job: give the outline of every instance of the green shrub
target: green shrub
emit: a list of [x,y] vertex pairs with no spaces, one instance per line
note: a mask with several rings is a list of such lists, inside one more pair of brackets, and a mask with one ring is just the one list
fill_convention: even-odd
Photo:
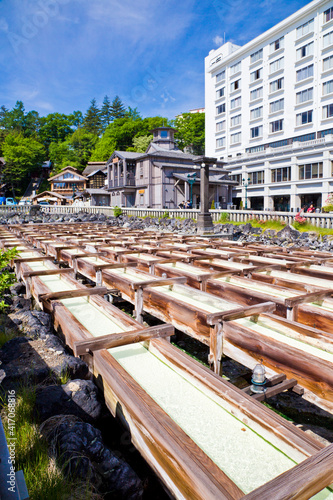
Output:
[[3,312],[8,305],[4,303],[3,293],[13,284],[17,281],[15,274],[10,272],[9,270],[5,269],[11,261],[13,259],[17,256],[18,252],[15,248],[7,250],[0,250],[0,312]]
[[166,218],[170,218],[168,217],[170,216],[168,211],[165,211],[167,212],[163,212],[165,213],[160,217],[166,219]]
[[216,201],[212,200],[211,207],[212,210],[215,210],[215,202]]
[[240,210],[243,210],[243,202],[241,199],[240,204]]
[[115,217],[119,217],[123,213],[121,208],[117,206],[115,206],[113,212]]
[[221,223],[225,223],[229,221],[230,217],[228,213],[226,212],[222,212],[220,216],[218,222]]

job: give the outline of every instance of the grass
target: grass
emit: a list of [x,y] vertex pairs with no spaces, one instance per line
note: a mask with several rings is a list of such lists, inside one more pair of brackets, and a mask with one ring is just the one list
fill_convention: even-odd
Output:
[[67,500],[81,498],[89,500],[97,500],[102,498],[94,492],[92,487],[88,482],[84,483],[81,481],[65,477],[61,468],[54,457],[50,457],[48,453],[48,445],[45,439],[40,435],[39,428],[39,423],[34,411],[36,395],[35,388],[33,387],[22,386],[17,392],[16,396],[15,417],[15,426],[14,431],[9,425],[7,401],[2,398],[3,403],[2,418],[7,439],[15,435],[15,470],[23,470],[29,494],[30,500],[39,500],[42,498],[45,500]]

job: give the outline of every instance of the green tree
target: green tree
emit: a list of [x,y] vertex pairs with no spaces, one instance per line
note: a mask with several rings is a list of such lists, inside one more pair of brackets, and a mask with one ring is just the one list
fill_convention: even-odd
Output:
[[204,154],[205,144],[205,113],[184,113],[178,116],[173,122],[174,126],[177,130],[175,137],[178,141],[178,145],[182,150],[186,147],[194,154],[200,155]]
[[74,118],[72,114],[68,116],[64,114],[57,113],[53,113],[39,119],[41,123],[39,131],[39,137],[41,141],[44,145],[47,150],[52,142],[63,142],[69,135],[73,134],[73,126]]
[[139,152],[140,153],[145,153],[149,145],[153,138],[153,135],[146,135],[142,136],[137,136],[133,138],[133,147],[127,149],[127,151]]
[[125,107],[121,100],[120,100],[119,96],[116,96],[112,102],[111,107],[111,113],[113,120],[126,117],[126,112]]
[[97,136],[99,135],[102,129],[100,111],[96,103],[96,99],[92,99],[91,104],[86,113],[83,119],[82,127],[88,132],[96,135]]
[[30,137],[25,137],[21,134],[11,133],[6,136],[3,146],[3,152],[6,163],[3,169],[4,181],[11,184],[14,189],[15,187],[19,194],[23,194],[26,187],[30,180],[31,173],[41,168],[42,164],[45,160],[45,150],[42,144]]
[[100,112],[101,124],[103,132],[104,132],[106,128],[111,122],[113,120],[110,101],[107,95],[104,98],[101,110]]
[[128,109],[126,113],[126,117],[132,120],[142,119],[142,118],[137,108],[138,107],[134,108],[128,107]]
[[83,171],[90,158],[92,152],[95,148],[98,137],[82,128],[78,128],[75,132],[62,143],[51,143],[49,150],[49,158],[55,166],[55,172],[59,171],[64,167],[70,165],[79,169],[79,171]]
[[8,306],[4,301],[4,293],[6,289],[7,289],[17,281],[15,274],[11,272],[6,268],[9,264],[18,254],[17,248],[13,248],[8,250],[0,250],[0,312],[3,312]]

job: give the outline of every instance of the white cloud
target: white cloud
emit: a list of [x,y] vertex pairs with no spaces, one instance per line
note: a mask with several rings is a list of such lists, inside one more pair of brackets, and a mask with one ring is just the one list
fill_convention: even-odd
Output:
[[218,36],[215,36],[213,40],[214,44],[218,47],[222,45],[223,43],[223,38],[221,36],[217,35]]

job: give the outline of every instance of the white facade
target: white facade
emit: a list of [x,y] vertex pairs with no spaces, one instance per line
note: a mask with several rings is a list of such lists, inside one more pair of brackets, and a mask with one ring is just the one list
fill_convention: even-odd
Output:
[[235,202],[238,206],[241,199],[251,208],[297,210],[304,204],[314,203],[317,207],[321,207],[329,193],[333,192],[332,166],[333,148],[333,1],[315,0],[288,18],[242,47],[230,43],[210,52],[205,62],[206,154],[227,162],[227,166],[240,182],[240,187],[235,190]]

